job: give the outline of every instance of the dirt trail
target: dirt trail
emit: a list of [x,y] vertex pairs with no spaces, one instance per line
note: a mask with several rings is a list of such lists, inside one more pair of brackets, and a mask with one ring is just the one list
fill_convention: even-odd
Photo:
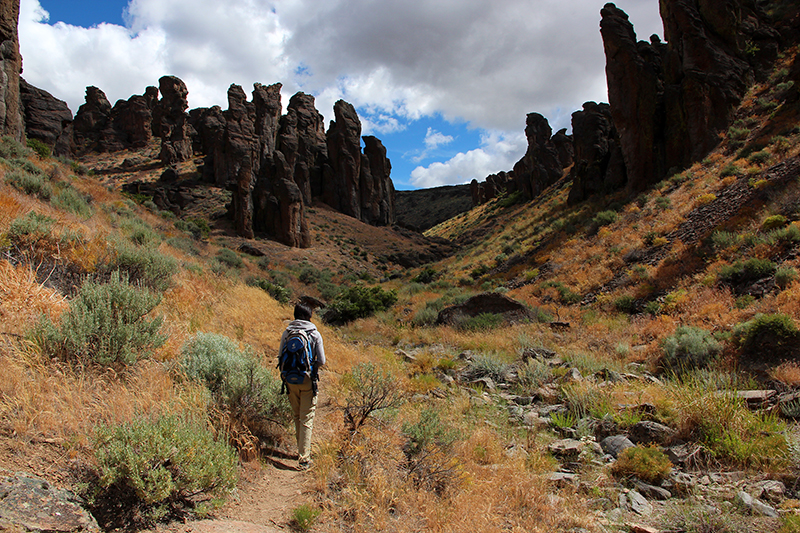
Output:
[[[277,453],[277,454],[244,464],[236,492],[222,508],[216,511],[214,519],[190,522],[183,524],[174,523],[160,527],[153,531],[144,533],[280,533],[291,531],[292,510],[312,499],[309,494],[308,482],[313,474],[297,470],[296,455]],[[330,438],[335,424],[330,418],[337,416],[337,411],[331,406],[325,393],[321,391],[315,420],[314,444]],[[292,445],[292,453],[296,452]]]

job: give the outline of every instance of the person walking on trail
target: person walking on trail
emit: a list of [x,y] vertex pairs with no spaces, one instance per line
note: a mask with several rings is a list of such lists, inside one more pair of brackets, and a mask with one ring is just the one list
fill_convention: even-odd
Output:
[[294,319],[288,325],[281,337],[278,365],[291,407],[295,426],[298,454],[298,468],[302,470],[308,469],[310,465],[312,431],[317,401],[317,385],[319,368],[326,362],[322,336],[311,321],[312,309],[304,303],[298,303],[294,309]]

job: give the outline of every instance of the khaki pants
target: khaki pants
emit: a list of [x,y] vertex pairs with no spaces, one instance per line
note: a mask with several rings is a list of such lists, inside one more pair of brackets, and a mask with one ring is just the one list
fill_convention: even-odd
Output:
[[311,453],[311,440],[317,400],[317,396],[313,392],[311,380],[307,377],[304,382],[299,385],[287,384],[289,400],[292,409],[295,426],[297,443],[299,458],[299,462],[309,462]]

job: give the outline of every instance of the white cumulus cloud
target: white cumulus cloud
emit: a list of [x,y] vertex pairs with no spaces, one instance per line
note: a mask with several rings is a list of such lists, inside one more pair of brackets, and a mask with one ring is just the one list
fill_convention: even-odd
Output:
[[[601,1],[588,0],[324,0],[130,0],[125,15],[126,25],[100,24],[89,29],[60,23],[49,25],[38,0],[21,0],[20,39],[26,80],[66,101],[74,113],[83,102],[86,85],[94,85],[105,91],[111,102],[142,92],[164,75],[177,75],[188,85],[190,107],[220,105],[225,108],[228,85],[237,83],[250,93],[253,83],[283,83],[284,103],[298,90],[315,95],[318,109],[329,121],[334,101],[341,98],[355,105],[364,116],[364,134],[402,131],[409,121],[436,116],[481,130],[504,132],[504,138],[511,138],[529,111],[546,115],[554,129],[569,127],[571,114],[587,100],[605,101],[605,59],[599,29]],[[616,4],[629,14],[641,39],[662,32],[656,0],[617,0]],[[487,167],[502,168],[504,148],[485,145],[460,155],[464,174],[478,175]],[[432,165],[424,172],[428,175],[448,173]],[[455,158],[439,165],[455,169]],[[435,183],[429,177],[416,182]]]
[[488,175],[511,169],[516,161],[524,154],[527,146],[527,140],[523,133],[509,134],[498,131],[488,131],[481,136],[481,146],[473,150],[459,153],[445,162],[435,162],[426,167],[418,166],[411,173],[411,182],[415,187],[424,188],[446,185],[453,185],[467,183],[474,179],[481,181]]

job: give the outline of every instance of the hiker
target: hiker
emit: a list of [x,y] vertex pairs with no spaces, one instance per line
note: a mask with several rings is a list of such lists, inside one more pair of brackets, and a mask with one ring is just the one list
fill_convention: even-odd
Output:
[[298,303],[294,309],[294,319],[288,325],[281,338],[278,365],[292,410],[295,426],[298,451],[298,467],[302,470],[308,469],[310,462],[312,430],[317,400],[317,385],[319,368],[326,362],[322,337],[314,324],[310,320],[312,316],[312,309],[304,303]]

